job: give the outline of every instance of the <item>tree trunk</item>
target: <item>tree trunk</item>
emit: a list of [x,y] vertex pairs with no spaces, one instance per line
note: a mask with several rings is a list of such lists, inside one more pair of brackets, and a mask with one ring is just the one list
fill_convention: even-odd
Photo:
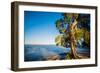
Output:
[[72,39],[71,42],[71,52],[72,58],[77,58],[77,55],[76,44]]
[[71,51],[72,58],[76,59],[77,57],[76,43],[77,44],[75,37],[75,31],[77,27],[76,28],[77,22],[75,19],[74,21],[70,26],[70,34],[69,32],[70,36],[70,39]]

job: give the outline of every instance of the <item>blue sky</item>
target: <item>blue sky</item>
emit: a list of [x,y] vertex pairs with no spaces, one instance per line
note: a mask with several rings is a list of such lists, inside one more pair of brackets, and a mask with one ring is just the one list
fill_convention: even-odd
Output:
[[55,38],[58,34],[59,36],[59,33],[56,27],[55,22],[57,19],[61,18],[61,13],[51,12],[43,12],[29,11],[24,11],[24,38],[25,44],[55,44]]

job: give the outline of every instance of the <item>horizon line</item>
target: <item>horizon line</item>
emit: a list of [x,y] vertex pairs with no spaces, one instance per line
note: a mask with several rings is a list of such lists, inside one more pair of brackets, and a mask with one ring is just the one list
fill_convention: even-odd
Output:
[[23,44],[26,45],[57,45],[55,44]]

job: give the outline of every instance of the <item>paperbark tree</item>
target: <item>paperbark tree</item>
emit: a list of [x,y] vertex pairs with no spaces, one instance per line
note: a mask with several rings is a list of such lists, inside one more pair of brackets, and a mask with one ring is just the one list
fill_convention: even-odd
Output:
[[[79,22],[85,23],[86,23],[85,26],[86,25],[88,24],[85,22],[90,22],[86,20],[90,19],[89,18],[89,16],[86,17],[86,15],[84,19],[84,16],[80,17],[80,15],[76,13],[63,13],[62,15],[63,17],[62,18],[57,20],[55,24],[56,24],[56,26],[59,31],[61,35],[60,34],[60,42],[61,40],[60,45],[66,47],[67,47],[66,44],[70,44],[71,52],[72,59],[73,57],[75,59],[80,57],[78,56],[77,51],[77,43],[79,38],[83,36],[84,38],[83,34],[84,36],[83,32],[83,29],[81,29],[77,28]],[[59,39],[58,36],[55,41],[57,42],[57,39]],[[79,32],[77,37],[76,38],[77,32]],[[86,27],[85,27],[83,28],[88,28]],[[88,34],[89,36],[89,33]]]

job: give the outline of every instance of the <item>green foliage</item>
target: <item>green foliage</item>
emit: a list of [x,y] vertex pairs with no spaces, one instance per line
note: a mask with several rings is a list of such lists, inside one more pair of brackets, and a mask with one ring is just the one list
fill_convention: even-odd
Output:
[[66,23],[70,24],[74,21],[72,20],[75,19],[77,20],[79,14],[75,13],[66,13],[62,14],[64,19],[64,23]]
[[72,57],[70,53],[69,52],[66,56],[66,59],[72,59]]
[[77,30],[75,32],[75,36],[76,40],[80,40],[84,35],[84,29],[77,28]]
[[90,32],[89,32],[85,30],[84,33],[84,38],[85,42],[89,47],[90,43]]
[[82,38],[83,38],[85,43],[89,45],[90,45],[90,34],[88,30],[87,32],[87,30],[83,28],[84,29],[80,28],[82,29],[78,28],[77,29],[75,33],[75,37],[77,41],[81,39]]
[[[60,33],[62,35],[58,35],[55,39],[56,44],[62,46],[66,46],[66,44],[70,42],[70,38],[69,31],[67,31],[67,27],[64,26],[66,25],[70,25],[73,21],[74,20],[79,20],[78,23],[79,21],[81,25],[82,22],[82,27],[83,25],[83,23],[84,23],[88,22],[86,20],[86,18],[84,18],[80,17],[80,14],[74,13],[63,13],[62,15],[64,16],[60,19],[59,19],[55,22],[56,26],[56,27]],[[78,28],[74,30],[75,35],[75,39],[78,43],[78,40],[82,40],[80,39],[83,38],[85,43],[89,46],[90,44],[90,33],[87,29],[86,27]]]
[[66,28],[64,28],[62,24],[63,22],[63,20],[61,19],[59,20],[58,20],[55,22],[57,30],[58,28],[59,30],[59,32],[63,34],[66,32]]
[[65,42],[65,39],[63,35],[58,35],[55,39],[56,45],[60,46],[64,46]]
[[[82,37],[83,38],[85,43],[89,46],[90,44],[90,35],[89,31],[88,31],[85,29],[76,28],[78,29],[75,31],[75,36],[77,43],[79,39],[80,41]],[[70,40],[70,37],[67,33],[66,35],[62,34],[63,35],[58,35],[55,39],[56,46],[57,45],[66,47],[66,44],[68,44]]]
[[[71,60],[69,59],[74,59],[71,54],[72,53],[68,53],[67,52],[66,59]],[[77,55],[76,59],[81,59],[80,55]]]
[[61,29],[62,24],[61,20],[57,20],[55,24],[56,24],[57,29]]

